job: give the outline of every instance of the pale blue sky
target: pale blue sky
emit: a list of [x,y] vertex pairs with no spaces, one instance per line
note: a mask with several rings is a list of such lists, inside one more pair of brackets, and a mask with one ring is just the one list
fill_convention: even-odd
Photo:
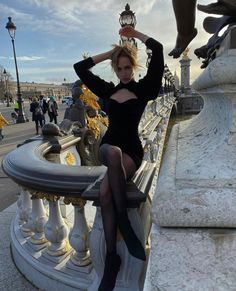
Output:
[[[124,9],[127,0],[12,0],[0,0],[0,66],[4,67],[15,78],[15,71],[12,47],[10,37],[5,27],[8,20],[8,16],[12,16],[12,20],[17,27],[15,43],[19,69],[20,81],[55,83],[61,83],[65,77],[68,82],[74,82],[77,78],[72,65],[82,58],[83,53],[95,54],[110,49],[112,43],[118,43],[119,39],[118,31],[120,27],[119,20],[119,15]],[[164,44],[165,61],[173,72],[176,71],[180,76],[179,59],[173,59],[168,56],[168,52],[174,47],[176,35],[176,25],[171,0],[132,0],[128,1],[138,20],[135,28],[158,40]],[[197,11],[197,19],[196,26],[199,31],[198,35],[190,45],[190,56],[192,60],[191,79],[194,80],[200,72],[201,61],[193,53],[194,49],[205,44],[211,35],[204,32],[202,26],[202,20],[208,15]],[[96,66],[95,72],[107,79],[116,79],[109,66],[108,61]],[[139,73],[144,74],[146,61],[145,46],[138,41],[140,62],[145,67]],[[199,3],[206,4],[213,2],[209,0],[200,0]]]

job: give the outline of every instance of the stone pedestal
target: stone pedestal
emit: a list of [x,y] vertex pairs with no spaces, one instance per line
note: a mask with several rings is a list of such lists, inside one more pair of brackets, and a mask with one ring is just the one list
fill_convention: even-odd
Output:
[[181,88],[184,89],[185,92],[189,91],[190,87],[190,65],[191,59],[187,56],[187,52],[185,53],[184,53],[183,57],[180,61],[181,69]]
[[173,128],[161,169],[153,204],[152,213],[153,225],[151,237],[151,247],[150,260],[144,290],[164,290],[168,291],[191,290],[236,290],[236,236],[236,179],[236,52],[231,40],[235,30],[234,27],[224,41],[216,57],[194,83],[193,88],[200,93],[204,100],[204,107],[200,114],[192,119],[181,123]]

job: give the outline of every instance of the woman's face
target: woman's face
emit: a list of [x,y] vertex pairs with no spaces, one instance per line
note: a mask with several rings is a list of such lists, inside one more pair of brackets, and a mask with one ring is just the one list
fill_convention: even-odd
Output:
[[132,65],[128,57],[122,56],[120,57],[119,57],[117,66],[116,70],[116,74],[120,81],[125,84],[129,83],[130,81],[133,77],[134,73]]

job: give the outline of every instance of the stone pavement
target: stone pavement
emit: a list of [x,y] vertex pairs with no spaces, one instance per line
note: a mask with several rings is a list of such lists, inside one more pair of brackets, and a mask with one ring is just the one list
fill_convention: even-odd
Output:
[[[10,227],[12,219],[15,217],[17,207],[15,202],[9,207],[1,212],[0,213],[0,291],[6,291],[10,290],[19,291],[29,291],[40,290],[36,288],[29,282],[24,278],[15,266],[11,256],[10,239]],[[6,183],[6,189],[6,190],[8,186]],[[11,184],[11,180],[7,180],[10,182]]]

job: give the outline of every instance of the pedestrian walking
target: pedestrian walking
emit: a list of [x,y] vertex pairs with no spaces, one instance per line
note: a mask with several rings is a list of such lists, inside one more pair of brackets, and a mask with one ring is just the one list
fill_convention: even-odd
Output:
[[15,100],[14,105],[14,110],[17,114],[18,116],[19,110],[19,104],[18,100]]
[[53,96],[51,96],[49,101],[48,104],[48,112],[49,118],[50,120],[48,121],[53,122],[53,120],[55,124],[57,124],[58,108],[57,102],[55,100]]
[[4,117],[0,111],[0,139],[1,141],[4,137],[3,133],[2,133],[4,126],[10,124],[8,122]]
[[40,95],[39,98],[39,103],[42,109],[43,115],[43,125],[44,125],[46,121],[45,119],[45,115],[48,109],[48,104],[46,100],[44,99],[44,95]]
[[43,112],[41,107],[36,97],[33,97],[32,102],[30,105],[30,112],[32,112],[32,121],[36,122],[35,123],[36,131],[37,136],[39,132],[39,124],[42,129],[43,125]]

